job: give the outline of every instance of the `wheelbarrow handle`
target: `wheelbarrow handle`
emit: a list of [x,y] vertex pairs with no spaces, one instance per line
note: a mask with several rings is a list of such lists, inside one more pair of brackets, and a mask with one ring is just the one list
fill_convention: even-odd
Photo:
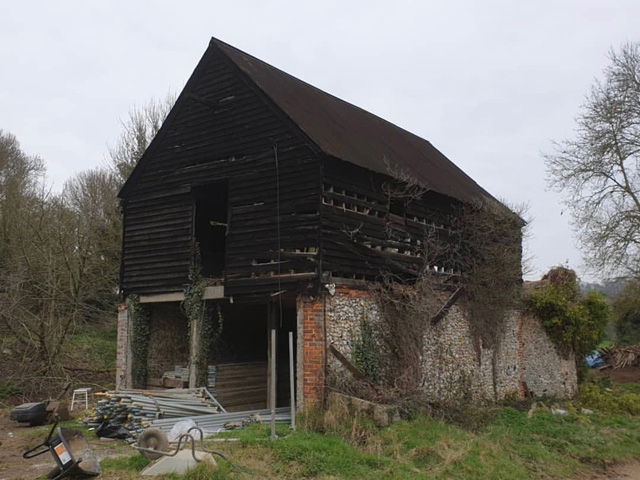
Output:
[[[44,442],[23,453],[23,455],[22,455],[24,459],[28,459],[33,458],[49,451],[50,450],[50,446],[47,440]],[[42,447],[47,447],[43,449],[42,448]],[[39,451],[37,450],[42,449]]]
[[[34,447],[23,453],[23,459],[29,459],[38,456],[50,450],[50,441],[57,426],[59,422],[59,417],[56,413],[55,418],[55,422],[48,434],[47,438],[40,444]],[[39,451],[42,447],[47,447],[47,448]]]

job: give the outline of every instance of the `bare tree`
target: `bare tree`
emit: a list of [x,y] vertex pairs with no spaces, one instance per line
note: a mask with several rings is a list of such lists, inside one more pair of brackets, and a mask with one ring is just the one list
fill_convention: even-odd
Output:
[[610,63],[604,72],[604,79],[594,83],[578,116],[575,138],[555,143],[555,151],[545,155],[549,184],[566,195],[565,200],[572,214],[573,223],[585,252],[585,260],[590,267],[612,274],[640,276],[640,48],[640,43],[627,43],[617,51],[611,50],[609,54]]
[[130,110],[128,119],[121,122],[123,130],[116,146],[109,148],[109,162],[117,176],[121,185],[126,181],[148,146],[159,130],[174,104],[176,98],[174,94],[170,93],[160,100],[152,99],[141,107],[134,107]]
[[44,173],[43,163],[38,157],[26,155],[22,150],[18,141],[15,136],[0,129],[0,269],[6,268],[12,246],[12,233],[23,210],[36,195],[37,187]]
[[14,136],[3,133],[0,137],[0,224],[2,231],[0,238],[0,328],[4,334],[2,340],[21,361],[21,371],[2,371],[23,386],[23,391],[32,392],[44,387],[42,379],[65,378],[64,348],[69,335],[77,325],[95,320],[106,312],[112,317],[116,302],[120,243],[120,220],[116,195],[118,184],[114,174],[103,169],[81,173],[67,182],[61,194],[54,194],[46,187],[42,161],[24,154]]

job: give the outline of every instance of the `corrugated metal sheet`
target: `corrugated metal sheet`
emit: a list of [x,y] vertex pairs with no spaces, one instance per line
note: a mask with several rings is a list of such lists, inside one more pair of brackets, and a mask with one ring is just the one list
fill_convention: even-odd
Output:
[[472,179],[429,142],[381,118],[310,85],[250,55],[214,38],[210,47],[219,49],[229,58],[323,151],[329,155],[380,173],[389,174],[389,163],[415,177],[428,189],[467,202],[490,195]]

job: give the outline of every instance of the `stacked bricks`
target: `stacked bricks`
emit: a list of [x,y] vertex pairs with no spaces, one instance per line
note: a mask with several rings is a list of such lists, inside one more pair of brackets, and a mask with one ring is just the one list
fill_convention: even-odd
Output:
[[298,309],[302,311],[303,359],[303,386],[302,390],[305,407],[321,406],[323,401],[325,377],[325,357],[326,353],[324,315],[324,301],[323,297],[309,298],[302,298],[298,297]]

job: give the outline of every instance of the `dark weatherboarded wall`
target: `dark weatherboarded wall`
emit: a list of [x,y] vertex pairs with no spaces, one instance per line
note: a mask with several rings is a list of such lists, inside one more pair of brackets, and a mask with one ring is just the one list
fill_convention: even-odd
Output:
[[[427,264],[431,267],[437,266],[448,271],[456,269],[452,263],[459,240],[450,232],[451,216],[454,212],[455,201],[445,196],[432,192],[426,192],[419,198],[402,197],[402,186],[390,177],[332,158],[327,158],[323,163],[321,216],[322,220],[322,233],[323,271],[332,272],[335,276],[372,278],[379,276],[381,271],[387,271],[410,278]],[[454,251],[446,251],[441,245],[449,245]],[[436,242],[438,252],[433,250]]]
[[[184,90],[163,129],[146,154],[127,188],[124,204],[124,240],[121,284],[125,294],[146,294],[183,290],[193,252],[192,236],[194,212],[193,189],[220,180],[229,181],[229,210],[230,214],[225,263],[226,293],[233,294],[269,292],[316,274],[319,231],[320,167],[318,157],[296,132],[286,118],[279,116],[257,88],[246,81],[235,65],[215,49],[209,49]],[[276,199],[280,192],[280,264],[274,263],[278,248]],[[277,280],[277,271],[289,277]]]

